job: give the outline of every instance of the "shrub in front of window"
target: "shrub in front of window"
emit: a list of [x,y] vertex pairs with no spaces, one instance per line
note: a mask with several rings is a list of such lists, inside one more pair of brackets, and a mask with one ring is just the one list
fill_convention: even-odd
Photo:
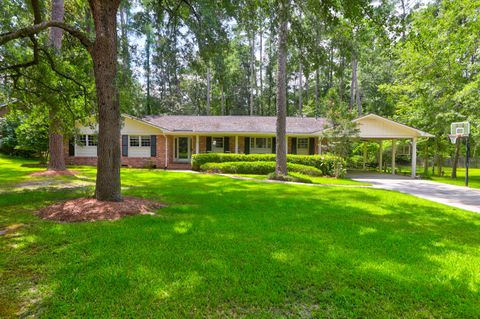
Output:
[[[342,177],[346,174],[345,161],[341,158],[332,154],[314,155],[299,155],[287,154],[287,161],[289,163],[312,166],[318,169],[326,176],[338,177]],[[193,169],[199,170],[201,166],[206,163],[240,162],[275,162],[276,158],[276,154],[245,154],[211,153],[206,153],[204,154],[193,154],[192,159]]]
[[[264,175],[275,172],[275,162],[269,161],[258,161],[256,162],[233,162],[211,163],[206,163],[200,166],[201,171],[222,173],[243,174],[259,174]],[[287,163],[288,169],[289,171],[294,172],[301,173],[305,175],[314,176],[319,176],[323,175],[321,170],[311,166],[301,165],[302,164]]]

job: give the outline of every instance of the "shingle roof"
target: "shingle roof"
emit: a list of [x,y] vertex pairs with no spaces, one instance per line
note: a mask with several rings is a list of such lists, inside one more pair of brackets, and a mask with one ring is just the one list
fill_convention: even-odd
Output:
[[[147,116],[141,119],[141,120],[166,130],[171,131],[200,132],[210,132],[237,133],[244,132],[267,133],[275,134],[276,130],[276,117],[252,116],[168,116]],[[287,117],[287,134],[309,134],[321,131],[325,128],[327,121],[325,118],[301,117]]]

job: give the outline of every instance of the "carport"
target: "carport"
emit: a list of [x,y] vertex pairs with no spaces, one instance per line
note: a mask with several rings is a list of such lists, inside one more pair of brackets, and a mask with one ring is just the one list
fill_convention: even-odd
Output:
[[[378,156],[379,160],[379,170],[382,171],[382,165],[383,141],[388,140],[392,140],[392,174],[395,175],[396,162],[397,140],[406,139],[411,141],[411,175],[414,179],[416,175],[417,149],[417,140],[420,138],[429,138],[434,136],[430,134],[414,128],[388,119],[374,114],[369,114],[358,118],[352,121],[358,124],[359,134],[359,139],[366,141],[373,141],[379,144],[379,152]],[[366,148],[365,150],[365,154],[364,158],[366,158]]]

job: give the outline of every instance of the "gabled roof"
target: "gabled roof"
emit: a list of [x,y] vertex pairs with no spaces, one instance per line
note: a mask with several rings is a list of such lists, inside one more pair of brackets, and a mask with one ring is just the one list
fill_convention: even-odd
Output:
[[[367,114],[367,115],[359,117],[352,121],[359,124],[360,130],[360,134],[359,134],[361,138],[401,138],[424,137],[434,137],[434,136],[426,132],[417,129],[394,121],[380,116],[375,114]],[[372,122],[376,122],[373,126],[372,124],[368,125],[368,123]]]
[[[244,133],[275,134],[276,130],[276,117],[258,116],[170,116],[165,115],[161,116],[147,116],[138,120],[155,126],[165,131],[176,132],[201,133]],[[303,117],[287,117],[287,124],[286,126],[287,134],[311,134],[323,130],[327,124],[327,120],[323,118]]]

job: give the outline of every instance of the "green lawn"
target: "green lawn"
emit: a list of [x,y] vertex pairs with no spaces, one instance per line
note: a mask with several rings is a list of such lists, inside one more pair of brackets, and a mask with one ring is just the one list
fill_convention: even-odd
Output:
[[[444,167],[444,176],[440,177],[435,175],[436,176],[429,176],[428,179],[438,182],[455,185],[464,186],[465,184],[465,168],[457,168],[457,178],[452,180],[451,175],[451,171],[452,171],[451,167]],[[469,186],[473,188],[480,188],[480,168],[469,168]],[[410,175],[410,167],[403,166],[401,169],[402,172],[408,172],[407,175]],[[419,167],[417,172],[422,175],[423,169]]]
[[[18,228],[6,235],[0,235],[0,317],[139,318],[232,317],[268,318],[291,317],[343,318],[347,317],[384,318],[480,317],[480,215],[452,208],[398,193],[364,188],[322,187],[261,183],[205,174],[176,173],[159,170],[121,169],[125,194],[162,201],[170,205],[153,216],[135,216],[112,222],[62,224],[42,220],[34,216],[34,211],[55,201],[82,196],[92,191],[91,186],[69,189],[12,190],[3,186],[25,180],[29,170],[18,168],[20,161],[0,158],[0,230],[8,226]],[[78,168],[81,172],[80,180],[91,180],[94,176],[94,168]]]

